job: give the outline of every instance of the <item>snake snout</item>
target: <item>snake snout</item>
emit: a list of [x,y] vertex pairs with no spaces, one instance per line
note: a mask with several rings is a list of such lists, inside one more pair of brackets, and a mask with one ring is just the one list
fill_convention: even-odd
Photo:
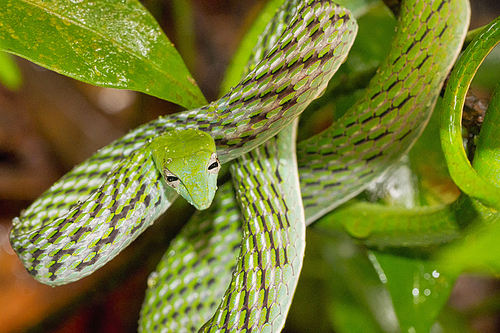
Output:
[[201,180],[191,182],[186,188],[188,192],[189,199],[188,200],[195,208],[199,210],[203,210],[209,208],[213,200],[217,188],[216,183],[216,177],[212,177],[215,179],[199,179]]

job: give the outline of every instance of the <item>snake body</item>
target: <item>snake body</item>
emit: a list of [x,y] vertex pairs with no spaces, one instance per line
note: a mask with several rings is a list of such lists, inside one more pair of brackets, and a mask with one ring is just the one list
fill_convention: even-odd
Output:
[[[323,92],[329,80],[345,58],[357,31],[355,21],[347,10],[326,0],[291,0],[286,2],[267,28],[268,34],[259,39],[256,50],[248,65],[249,73],[227,95],[205,107],[158,119],[139,128],[101,150],[56,183],[15,220],[11,239],[12,245],[30,273],[39,281],[52,285],[69,283],[88,275],[114,257],[169,207],[177,195],[166,184],[145,146],[159,135],[175,128],[195,128],[208,133],[213,137],[221,164],[236,159],[231,167],[236,197],[229,186],[222,186],[214,200],[214,207],[197,214],[174,242],[150,280],[150,286],[141,315],[141,331],[232,331],[281,331],[293,296],[302,263],[305,226],[358,193],[387,170],[409,150],[427,123],[444,80],[459,52],[468,25],[469,9],[467,0],[408,0],[403,2],[396,35],[388,57],[372,80],[362,99],[329,129],[295,146],[293,122],[309,103]],[[203,236],[195,227],[196,222],[209,233]],[[295,149],[300,179],[295,170]]]
[[[425,1],[407,2],[399,21],[396,35],[389,56],[370,83],[363,98],[330,128],[321,134],[298,144],[297,155],[299,166],[302,196],[305,206],[306,222],[312,222],[324,212],[338,205],[361,190],[407,152],[424,127],[431,113],[446,75],[458,54],[468,25],[468,3],[464,1],[445,1],[438,4]],[[185,331],[195,331],[212,316],[218,305],[210,298],[202,295],[203,285],[197,285],[195,281],[207,279],[207,270],[200,267],[172,261],[185,255],[195,262],[202,261],[220,276],[239,273],[247,261],[238,254],[239,248],[229,240],[237,239],[241,230],[234,227],[235,222],[223,219],[228,210],[233,212],[230,219],[237,219],[237,201],[228,188],[221,188],[218,193],[225,199],[223,207],[209,215],[199,214],[189,224],[192,238],[179,237],[171,251],[166,253],[153,277],[162,282],[151,286],[148,290],[141,314],[140,327],[142,331],[176,331],[181,328]],[[204,235],[193,230],[194,223],[203,225],[234,226],[229,234],[222,231],[217,235]],[[456,236],[456,224],[445,221],[454,228],[445,228],[443,233],[427,233],[427,242],[433,243]],[[238,257],[238,266],[234,267],[234,261],[225,260],[218,265],[205,259],[224,251],[224,258]],[[344,220],[337,221],[353,235],[360,231],[360,227],[351,223],[343,214]],[[201,238],[209,245],[202,255],[189,244]],[[192,321],[183,315],[186,308],[191,313],[195,308],[204,310]],[[175,282],[179,278],[191,288],[182,295]],[[370,240],[377,244],[389,244],[379,241],[373,226],[370,230]],[[398,244],[404,244],[416,232],[404,229],[405,238]],[[242,312],[249,309],[236,297],[233,302]],[[229,306],[230,289],[219,307]],[[229,313],[225,318],[229,321],[225,327],[235,331]],[[390,225],[378,223],[375,227],[386,231],[390,229]],[[420,220],[409,217],[407,222],[413,222],[418,230]],[[168,306],[168,311],[164,311],[164,300],[180,306]],[[222,297],[223,289],[213,287],[218,297]],[[398,243],[398,235],[392,232],[389,238]],[[394,219],[404,225],[400,211]],[[194,294],[199,295],[194,305],[189,297]],[[439,40],[425,40],[427,36],[437,36]],[[245,317],[238,321],[244,327]],[[242,219],[244,228],[249,221]],[[385,240],[389,237],[384,233],[381,238]],[[412,25],[416,21],[427,24]],[[212,280],[213,284],[226,282]],[[432,43],[437,43],[440,47],[434,48]],[[271,21],[270,26],[275,27],[276,23]]]
[[[53,285],[68,283],[86,276],[113,258],[169,207],[175,196],[166,186],[143,150],[145,144],[159,134],[173,128],[195,128],[209,132],[215,141],[220,162],[224,163],[258,146],[273,136],[300,114],[306,106],[324,90],[330,78],[343,61],[353,41],[356,30],[354,21],[346,10],[327,1],[297,2],[297,12],[289,27],[266,57],[227,95],[205,107],[180,113],[170,118],[160,118],[137,129],[101,150],[88,160],[75,168],[58,181],[15,220],[11,238],[12,245],[30,273],[39,281]],[[135,187],[133,189],[112,190],[117,183]],[[137,196],[117,198],[119,193],[141,193]]]
[[[452,73],[449,85],[444,97],[445,110],[442,114],[441,141],[450,171],[455,182],[463,192],[500,211],[500,188],[498,184],[480,176],[467,159],[463,146],[459,144],[462,140],[461,131],[462,110],[467,90],[477,70],[484,59],[499,42],[500,38],[499,23],[497,19],[487,26],[480,37],[473,40],[469,48],[457,62],[457,69]],[[476,161],[484,160],[480,157]],[[487,131],[491,130],[487,126]],[[483,143],[485,137],[483,134]]]
[[446,76],[458,55],[469,24],[469,10],[468,1],[462,0],[442,1],[404,1],[398,22],[396,34],[390,47],[390,53],[372,79],[362,98],[328,129],[317,135],[298,144],[297,154],[301,184],[307,223],[311,222],[362,191],[366,185],[384,173],[410,149],[427,124]]
[[240,250],[243,234],[241,213],[238,206],[231,182],[226,182],[219,189],[212,205],[206,210],[196,212],[173,241],[155,270],[148,279],[148,288],[142,309],[139,324],[140,332],[156,332],[160,331],[175,332],[196,332],[213,316],[232,278],[232,273],[236,267],[236,258]]
[[440,133],[442,137],[441,142],[451,175],[463,192],[452,204],[406,209],[363,202],[351,202],[330,213],[321,219],[317,226],[321,228],[332,230],[344,229],[352,236],[362,240],[365,244],[379,247],[396,246],[425,246],[446,243],[459,238],[467,227],[492,224],[499,218],[497,198],[500,194],[500,168],[498,164],[499,128],[500,87],[496,89],[490,101],[481,130],[472,163],[467,158],[462,144],[461,129],[462,108],[465,102],[466,93],[474,75],[485,58],[500,41],[500,18],[497,18],[485,27],[470,44],[461,56],[450,75],[449,82],[440,108],[441,124]]
[[[295,143],[296,121],[283,129],[276,138],[269,140],[263,145],[238,159],[231,166],[231,171],[238,201],[241,207],[243,223],[243,236],[240,253],[230,284],[211,320],[206,323],[200,331],[205,332],[219,332],[223,330],[233,331],[279,332],[284,325],[287,314],[300,274],[305,248],[305,220],[302,206],[295,154]],[[258,172],[264,169],[268,172]]]

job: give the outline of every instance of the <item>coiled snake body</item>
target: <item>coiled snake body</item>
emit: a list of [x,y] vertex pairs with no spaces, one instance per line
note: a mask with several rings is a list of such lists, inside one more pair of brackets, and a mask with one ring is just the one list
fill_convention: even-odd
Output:
[[[113,258],[170,207],[177,195],[168,185],[154,161],[148,144],[160,135],[174,129],[197,129],[212,135],[221,164],[235,160],[230,166],[236,198],[229,183],[221,186],[210,209],[196,214],[173,243],[172,248],[153,274],[141,317],[141,329],[145,331],[260,331],[277,332],[281,330],[299,277],[305,246],[305,226],[355,195],[386,171],[409,150],[426,125],[446,76],[458,55],[468,26],[469,9],[467,0],[405,0],[391,51],[360,100],[342,118],[322,133],[295,145],[296,119],[312,100],[319,96],[347,55],[358,28],[349,11],[326,0],[288,0],[269,24],[269,35],[261,37],[248,67],[251,71],[227,95],[205,107],[158,119],[142,126],[104,148],[59,180],[14,221],[11,243],[29,272],[40,282],[52,285],[69,283],[90,274]],[[237,262],[228,253],[238,253]],[[242,232],[236,221],[243,219]]]

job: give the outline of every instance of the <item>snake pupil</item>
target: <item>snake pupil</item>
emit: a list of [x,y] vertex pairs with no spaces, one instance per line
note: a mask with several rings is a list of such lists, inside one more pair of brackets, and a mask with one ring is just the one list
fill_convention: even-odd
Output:
[[218,167],[218,162],[215,162],[211,164],[208,168],[208,170],[212,170]]
[[178,180],[178,178],[174,176],[167,176],[166,178],[167,182],[173,182]]

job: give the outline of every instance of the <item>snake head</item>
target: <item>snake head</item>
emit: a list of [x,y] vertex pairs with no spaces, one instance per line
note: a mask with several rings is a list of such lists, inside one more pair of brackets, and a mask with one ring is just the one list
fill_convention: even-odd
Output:
[[220,164],[217,157],[216,148],[214,140],[209,134],[195,129],[185,129],[181,130],[170,130],[153,139],[150,144],[151,153],[156,166],[161,173],[167,185],[171,187],[197,209],[202,210],[209,207],[214,197],[217,186],[217,175],[220,169]]

